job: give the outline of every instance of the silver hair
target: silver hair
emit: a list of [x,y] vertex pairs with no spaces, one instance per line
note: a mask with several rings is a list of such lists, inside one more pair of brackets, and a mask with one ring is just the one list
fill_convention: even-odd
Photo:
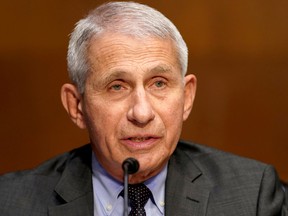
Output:
[[171,39],[175,46],[181,71],[183,76],[186,74],[188,62],[188,49],[181,35],[173,23],[160,12],[148,6],[133,2],[111,2],[102,5],[89,13],[87,17],[77,22],[74,30],[71,35],[69,43],[67,59],[69,76],[71,80],[77,87],[80,93],[84,93],[86,79],[90,67],[88,59],[87,52],[91,38],[97,37],[106,32],[120,33],[126,35],[132,36],[137,38],[150,37],[152,36],[164,39]]

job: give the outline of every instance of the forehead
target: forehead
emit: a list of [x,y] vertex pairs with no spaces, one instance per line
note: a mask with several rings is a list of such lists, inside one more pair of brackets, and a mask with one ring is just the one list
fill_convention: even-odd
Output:
[[162,39],[154,37],[149,37],[137,38],[130,36],[113,33],[105,33],[104,35],[91,39],[90,44],[88,51],[88,56],[90,65],[92,70],[98,69],[99,70],[105,68],[106,71],[114,67],[137,66],[145,67],[149,65],[155,64],[155,68],[159,63],[164,67],[170,67],[181,68],[177,60],[176,50],[173,42],[169,39]]

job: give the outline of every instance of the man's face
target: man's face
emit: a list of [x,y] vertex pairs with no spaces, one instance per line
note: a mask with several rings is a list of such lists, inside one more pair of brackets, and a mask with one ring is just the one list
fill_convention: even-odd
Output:
[[176,52],[170,40],[162,40],[154,38],[137,39],[127,36],[116,34],[109,34],[91,41],[91,45],[88,52],[91,66],[91,72],[86,80],[85,92],[81,98],[79,106],[84,118],[83,123],[88,130],[94,152],[101,165],[113,176],[118,180],[122,180],[122,171],[121,164],[127,157],[134,157],[139,161],[140,167],[138,173],[131,177],[130,182],[141,182],[158,173],[163,167],[176,147],[181,131],[182,123],[188,116],[192,106],[195,89],[195,78],[192,74],[183,78],[176,56]]

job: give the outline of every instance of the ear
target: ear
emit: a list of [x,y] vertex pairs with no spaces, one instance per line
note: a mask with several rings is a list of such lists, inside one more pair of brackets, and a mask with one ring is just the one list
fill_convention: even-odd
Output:
[[192,109],[196,92],[197,79],[196,78],[193,74],[190,74],[184,77],[185,84],[184,91],[184,106],[183,121],[185,121],[188,117]]
[[83,102],[81,94],[78,91],[76,86],[66,83],[68,84],[64,84],[61,89],[61,97],[62,103],[70,118],[78,127],[82,129],[86,128],[86,125],[84,120],[83,109]]

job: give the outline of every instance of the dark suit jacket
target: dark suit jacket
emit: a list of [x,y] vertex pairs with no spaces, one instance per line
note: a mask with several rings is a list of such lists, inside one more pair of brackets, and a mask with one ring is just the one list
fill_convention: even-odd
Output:
[[[276,173],[271,166],[252,160],[246,159],[203,146],[180,141],[169,162],[166,189],[165,216],[219,216],[223,215],[248,216],[257,215],[262,216],[287,215],[287,209],[284,209],[284,194]],[[0,179],[0,215],[7,216],[84,216],[93,215],[93,196],[91,170],[91,148],[89,144],[80,148],[64,154],[46,162],[34,170],[18,172],[4,175]]]

